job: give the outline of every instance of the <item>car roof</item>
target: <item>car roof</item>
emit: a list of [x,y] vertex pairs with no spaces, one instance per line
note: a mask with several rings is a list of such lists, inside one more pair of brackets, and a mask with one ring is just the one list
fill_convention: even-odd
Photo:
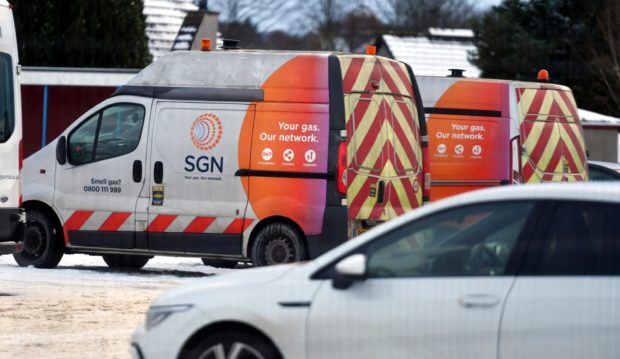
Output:
[[313,261],[317,265],[321,266],[344,255],[359,246],[406,223],[428,215],[446,210],[455,207],[480,203],[531,200],[552,200],[620,203],[620,186],[612,182],[575,182],[569,183],[563,182],[561,183],[551,183],[520,185],[499,186],[487,189],[473,191],[447,198],[430,204],[404,214],[399,217],[380,225],[345,243]]
[[598,165],[599,166],[608,168],[614,170],[620,170],[620,163],[611,162],[597,161],[588,161],[588,164]]

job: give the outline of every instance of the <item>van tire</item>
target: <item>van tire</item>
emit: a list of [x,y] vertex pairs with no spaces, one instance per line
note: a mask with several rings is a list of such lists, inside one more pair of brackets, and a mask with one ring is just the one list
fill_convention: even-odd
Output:
[[239,261],[222,259],[200,258],[205,265],[214,267],[219,268],[223,268],[232,269],[236,267]]
[[296,262],[305,260],[307,257],[307,252],[302,237],[296,229],[289,224],[281,223],[271,223],[260,229],[253,243],[251,251],[251,260],[256,267]]
[[110,268],[117,269],[127,269],[138,270],[145,266],[152,257],[148,256],[137,255],[115,254],[107,254],[102,256],[104,261]]
[[14,258],[18,265],[24,267],[32,265],[37,268],[52,268],[56,267],[62,258],[64,253],[64,244],[62,238],[59,234],[59,230],[54,226],[53,222],[44,212],[37,210],[32,210],[27,212],[26,217],[27,219],[24,234],[24,240],[21,244],[21,250],[14,254]]

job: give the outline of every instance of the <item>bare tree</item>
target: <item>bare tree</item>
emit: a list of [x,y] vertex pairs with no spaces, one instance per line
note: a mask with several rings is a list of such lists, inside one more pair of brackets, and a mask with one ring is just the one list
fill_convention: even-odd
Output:
[[469,0],[388,0],[391,18],[391,23],[395,29],[402,32],[417,33],[424,32],[430,27],[446,27],[451,28],[468,27],[470,20],[476,13],[474,4]]
[[617,92],[620,87],[620,27],[617,22],[620,17],[620,3],[615,0],[605,0],[601,10],[597,12],[596,25],[594,31],[592,31],[590,41],[588,42],[587,53],[591,65],[590,69],[598,81],[603,84],[606,91],[605,96],[607,99],[605,109],[609,113],[616,115],[620,115],[620,96]]
[[309,7],[309,16],[313,23],[320,40],[320,46],[322,50],[333,50],[337,47],[335,41],[339,32],[339,24],[342,14],[342,4],[340,0],[317,0]]

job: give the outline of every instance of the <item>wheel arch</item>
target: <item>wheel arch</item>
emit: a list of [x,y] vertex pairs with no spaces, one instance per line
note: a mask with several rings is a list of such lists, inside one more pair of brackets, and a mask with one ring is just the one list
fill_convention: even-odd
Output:
[[178,356],[179,359],[187,357],[189,351],[203,339],[218,332],[229,331],[243,332],[260,338],[270,344],[278,353],[280,358],[282,358],[282,352],[271,338],[267,334],[255,327],[247,323],[236,321],[222,321],[220,322],[212,323],[196,331],[184,344]]
[[28,211],[37,210],[47,215],[52,221],[57,231],[56,235],[63,240],[63,243],[66,244],[66,240],[63,229],[62,223],[60,217],[56,211],[52,207],[45,203],[41,201],[33,200],[23,202],[22,206],[26,211],[26,216]]
[[282,223],[291,225],[301,236],[303,246],[305,247],[306,253],[308,253],[308,248],[307,237],[299,224],[289,218],[282,216],[278,216],[269,217],[262,220],[253,228],[250,234],[246,249],[246,254],[249,258],[253,245],[260,230],[266,226],[273,223]]

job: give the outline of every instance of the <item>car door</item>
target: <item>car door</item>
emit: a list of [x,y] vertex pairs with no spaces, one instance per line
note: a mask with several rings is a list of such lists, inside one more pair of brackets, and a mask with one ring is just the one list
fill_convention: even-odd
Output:
[[141,173],[137,173],[137,166],[143,166],[146,159],[147,133],[147,120],[152,100],[145,98],[115,98],[86,116],[66,135],[67,163],[58,163],[55,172],[55,180],[54,205],[60,212],[65,232],[72,246],[122,248],[126,249],[135,247],[135,213],[137,200],[144,184],[144,178]]
[[244,221],[248,201],[241,178],[237,174],[240,159],[245,161],[250,158],[250,147],[239,149],[242,124],[247,117],[252,122],[254,118],[254,106],[246,104],[168,101],[158,101],[155,107],[155,116],[149,164],[148,211],[148,224],[146,228],[149,249],[153,250],[240,256],[242,252],[242,233],[252,221]]
[[616,204],[589,202],[562,202],[557,204],[547,230],[534,238],[524,262],[524,274],[519,276],[507,300],[500,333],[500,359],[527,358],[620,358],[620,234],[620,206]]
[[536,219],[534,213],[539,206],[534,202],[480,204],[452,209],[411,222],[376,239],[357,251],[367,255],[367,279],[356,283],[344,290],[334,288],[329,280],[323,282],[311,304],[308,320],[307,351],[310,358],[496,358],[500,315],[505,298],[513,282],[524,240]]

